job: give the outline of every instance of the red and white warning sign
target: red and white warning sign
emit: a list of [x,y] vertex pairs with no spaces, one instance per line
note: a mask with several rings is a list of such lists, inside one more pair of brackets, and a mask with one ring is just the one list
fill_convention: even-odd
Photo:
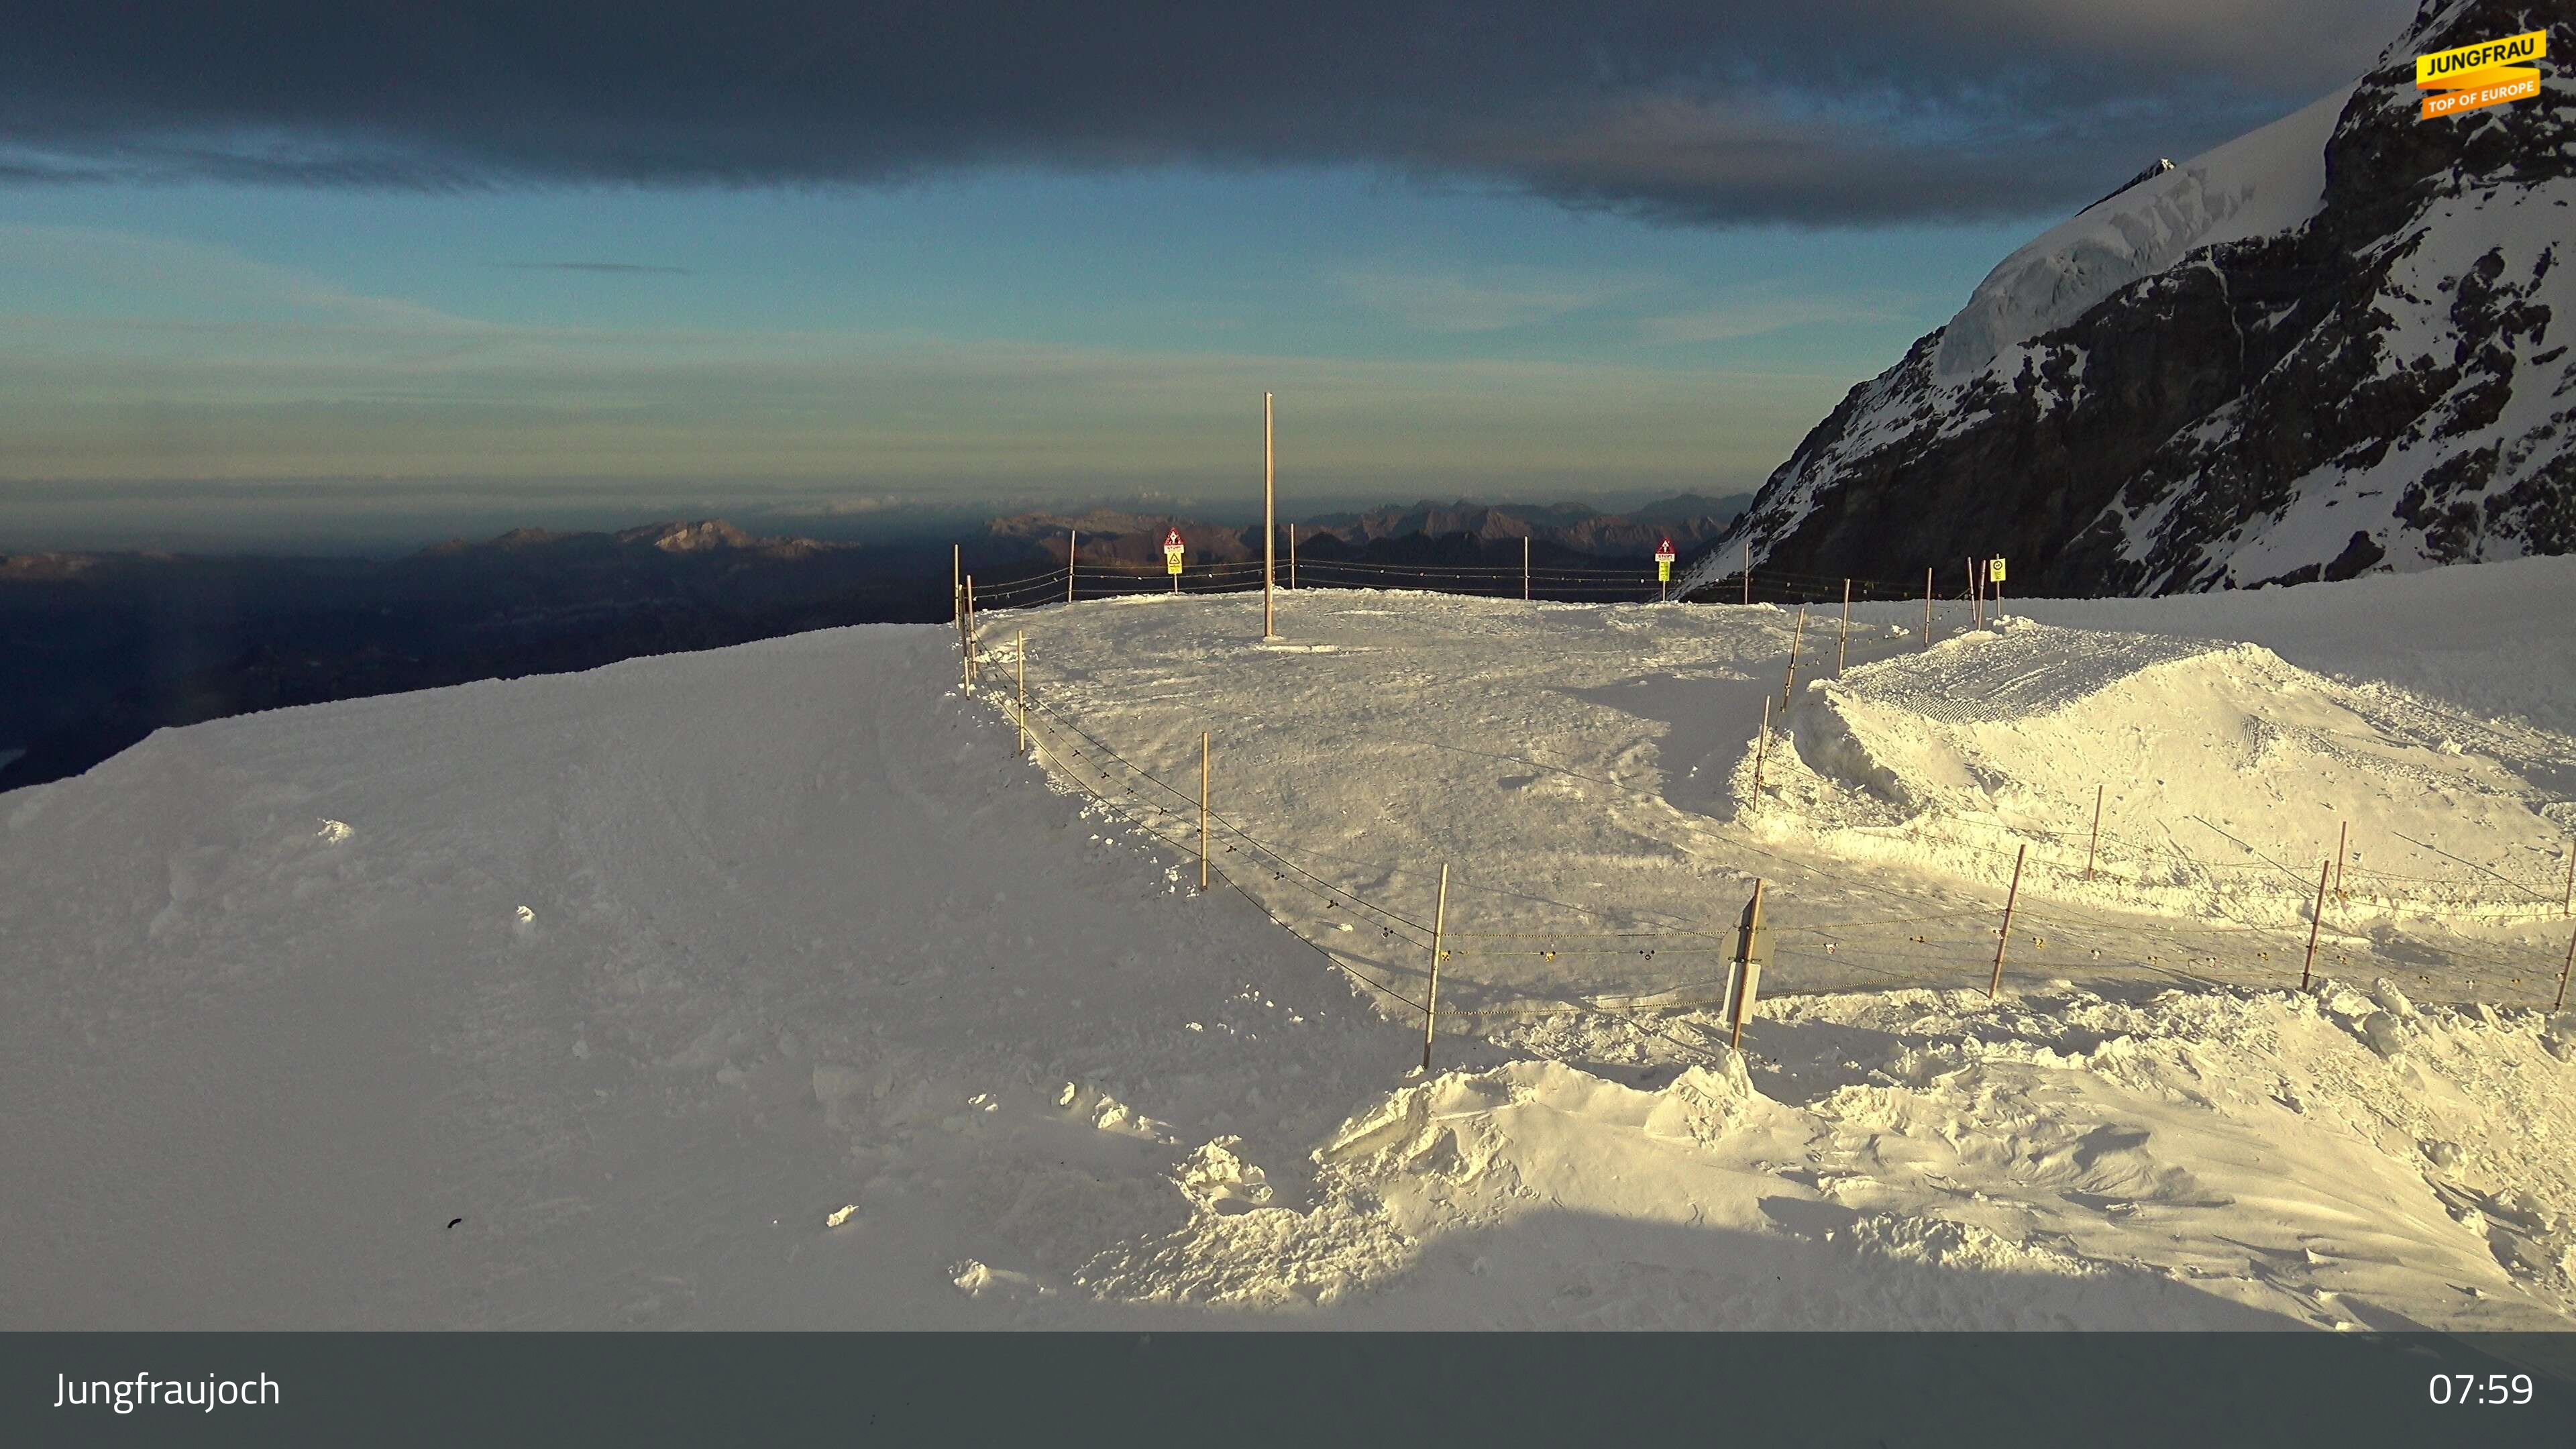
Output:
[[1168,574],[1177,576],[1182,572],[1185,544],[1177,528],[1173,527],[1167,530],[1162,546],[1166,559]]
[[1658,566],[1659,581],[1669,582],[1671,575],[1671,568],[1677,556],[1673,543],[1668,536],[1661,539],[1654,553],[1654,558]]

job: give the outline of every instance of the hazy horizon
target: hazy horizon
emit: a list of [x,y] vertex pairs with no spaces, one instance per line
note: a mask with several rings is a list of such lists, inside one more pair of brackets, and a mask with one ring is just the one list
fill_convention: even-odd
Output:
[[[1208,523],[1246,526],[1261,516],[1258,478],[1246,490],[1050,496],[1000,493],[962,498],[935,492],[766,494],[739,489],[635,490],[585,479],[598,495],[516,507],[504,500],[526,490],[517,482],[475,484],[472,505],[444,493],[445,509],[387,508],[380,480],[305,480],[279,485],[237,485],[234,497],[214,505],[186,495],[184,483],[118,484],[104,507],[94,498],[75,516],[0,530],[0,554],[153,552],[293,556],[388,555],[456,539],[483,541],[523,527],[568,532],[610,532],[657,523],[724,519],[755,533],[841,542],[899,543],[974,531],[990,519],[1029,513],[1167,512]],[[1414,492],[1282,495],[1277,512],[1282,522],[1428,503],[1537,508],[1574,504],[1616,514],[1685,493],[1721,500],[1753,489],[1646,485],[1588,494],[1543,486],[1433,484]],[[0,483],[0,518],[48,514],[47,505],[11,495],[27,485]]]

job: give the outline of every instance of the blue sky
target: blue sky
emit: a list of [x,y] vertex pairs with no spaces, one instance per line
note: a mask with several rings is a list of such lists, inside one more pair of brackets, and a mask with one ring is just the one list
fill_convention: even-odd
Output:
[[[1069,503],[1158,493],[1188,502],[1258,477],[1260,392],[1278,393],[1287,484],[1323,504],[1452,495],[1615,499],[1753,487],[1841,394],[1947,315],[2028,223],[1819,230],[1683,228],[1497,194],[1305,168],[1281,173],[988,174],[879,189],[644,190],[620,186],[460,196],[213,186],[60,188],[18,193],[0,230],[0,378],[13,512],[47,484],[56,532],[109,507],[101,481],[205,482],[192,508],[170,487],[142,494],[180,535],[219,505],[268,531],[284,499],[325,515],[356,507],[349,490],[227,488],[294,480],[377,480],[389,528],[449,497],[479,513],[488,482],[546,510],[621,516],[679,503],[785,514],[925,496]],[[657,270],[563,269],[564,261]]]
[[2244,33],[2314,35],[2306,0],[2252,23],[2217,1],[2095,16],[2000,0],[1892,6],[1831,62],[1839,85],[1806,97],[1736,85],[1764,54],[1813,64],[1798,26],[1640,4],[1571,12],[1392,0],[1260,45],[1184,6],[1105,36],[1050,8],[812,9],[790,0],[525,12],[472,0],[439,29],[409,13],[250,0],[217,16],[107,32],[84,7],[39,5],[0,65],[0,547],[394,538],[707,513],[820,532],[907,505],[1007,508],[1153,500],[1221,514],[1258,486],[1260,393],[1279,395],[1281,481],[1292,511],[1431,496],[1617,502],[1754,488],[1851,385],[1887,367],[2018,243],[2162,154],[2186,156],[2291,109],[2354,72],[2406,6],[2367,0],[2375,22],[2296,70],[2231,74]]

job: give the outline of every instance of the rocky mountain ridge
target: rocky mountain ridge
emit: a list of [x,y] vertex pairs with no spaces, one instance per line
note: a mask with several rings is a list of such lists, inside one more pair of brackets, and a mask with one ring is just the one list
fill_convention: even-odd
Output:
[[[2576,305],[2564,254],[2576,245],[2576,77],[2557,56],[2576,52],[2576,27],[2562,6],[2498,0],[2432,0],[2354,86],[2187,164],[2149,173],[2004,260],[1949,325],[1919,340],[1892,369],[1854,388],[1792,453],[1692,581],[1713,584],[1749,544],[1757,567],[1892,580],[1919,579],[1927,565],[1956,590],[1968,557],[2006,555],[2020,589],[2075,595],[2165,593],[2254,586],[2576,550],[2576,370],[2558,313]],[[2411,62],[2419,52],[2545,28],[2554,54],[2539,98],[2457,116],[2421,118]]]

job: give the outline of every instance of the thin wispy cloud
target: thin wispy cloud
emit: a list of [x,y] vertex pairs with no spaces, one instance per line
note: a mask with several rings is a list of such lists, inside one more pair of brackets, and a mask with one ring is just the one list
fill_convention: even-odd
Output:
[[[868,476],[969,479],[985,489],[1011,480],[1234,476],[1259,457],[1262,393],[1279,397],[1282,474],[1367,486],[1369,480],[1541,476],[1562,481],[1759,477],[1845,381],[1800,375],[1733,377],[1723,418],[1706,406],[1711,374],[1695,369],[1494,357],[1377,358],[944,338],[909,332],[579,326],[487,320],[348,290],[217,247],[101,230],[0,225],[0,270],[119,299],[117,317],[25,309],[2,317],[13,343],[0,353],[0,480],[365,476],[621,474],[635,479]],[[1555,288],[1551,307],[1615,291],[1617,279]],[[1483,315],[1540,304],[1498,301],[1469,288]]]
[[576,260],[496,263],[502,268],[514,270],[545,270],[614,275],[666,275],[683,276],[694,275],[690,269],[674,266],[611,261]]
[[1732,289],[1708,305],[1640,318],[1636,331],[1640,342],[1671,346],[1730,341],[1806,329],[1907,322],[1915,317],[1918,308],[1895,296],[1790,295],[1767,289]]
[[1367,308],[1393,316],[1415,330],[1436,333],[1471,333],[1530,326],[1587,311],[1655,284],[1648,277],[1586,276],[1540,269],[1504,267],[1474,272],[1451,270],[1350,269],[1334,274],[1331,284],[1347,298]]

